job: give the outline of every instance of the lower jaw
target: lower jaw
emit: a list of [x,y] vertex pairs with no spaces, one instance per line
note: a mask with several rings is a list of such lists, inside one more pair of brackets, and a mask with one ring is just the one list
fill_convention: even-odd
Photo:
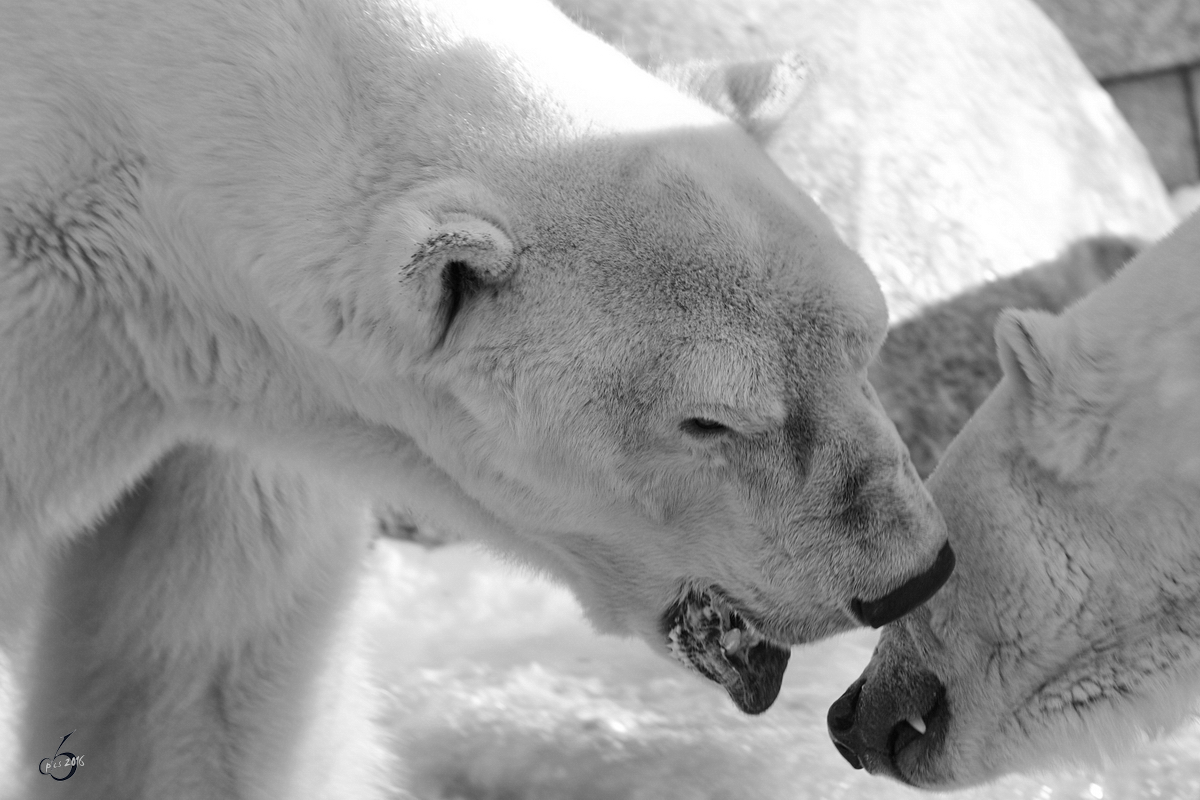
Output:
[[744,713],[755,715],[766,711],[773,704],[781,688],[782,680],[790,655],[790,650],[763,642],[755,646],[754,651],[762,648],[763,652],[752,652],[747,660],[746,671],[751,673],[749,681],[741,670],[737,672],[742,681],[739,687],[731,687],[727,684],[723,684],[735,704]]
[[777,697],[790,654],[790,647],[777,644],[761,633],[757,626],[736,610],[717,588],[688,591],[665,615],[668,647],[677,660],[689,668],[723,686],[735,704],[745,713],[757,714],[767,710]]

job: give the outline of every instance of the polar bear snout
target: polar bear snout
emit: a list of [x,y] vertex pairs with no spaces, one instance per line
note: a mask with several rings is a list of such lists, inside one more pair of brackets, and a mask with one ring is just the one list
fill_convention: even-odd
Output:
[[901,682],[894,683],[868,669],[867,675],[854,682],[840,698],[831,705],[827,715],[827,728],[835,747],[851,766],[878,775],[885,775],[911,785],[922,752],[938,747],[944,739],[949,722],[946,687],[932,672],[923,671]]
[[861,675],[831,706],[827,715],[827,729],[834,746],[853,768],[887,776],[911,785],[927,785],[930,758],[936,758],[945,743],[951,723],[951,703],[946,683],[920,656],[934,641],[929,635],[929,612],[922,611],[885,630],[870,662]]

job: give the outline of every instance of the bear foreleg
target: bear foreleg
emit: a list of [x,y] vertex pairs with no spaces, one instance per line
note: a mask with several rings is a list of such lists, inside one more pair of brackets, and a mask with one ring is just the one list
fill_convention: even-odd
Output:
[[22,764],[30,764],[25,798],[62,797],[63,785],[33,770],[68,732],[76,731],[62,748],[84,758],[67,791],[99,800],[381,797],[389,758],[369,720],[369,691],[347,612],[368,540],[367,512],[337,492],[235,454],[192,445],[170,452],[94,531],[80,535],[52,569],[26,674]]

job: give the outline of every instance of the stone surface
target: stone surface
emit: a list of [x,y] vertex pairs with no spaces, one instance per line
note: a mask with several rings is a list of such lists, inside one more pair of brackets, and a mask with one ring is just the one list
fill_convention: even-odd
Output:
[[1036,0],[1048,16],[1059,26],[1093,74],[1101,79],[1140,73],[1180,65],[1200,62],[1200,3],[1195,0]]
[[1142,146],[1057,30],[1029,0],[720,0],[557,0],[569,14],[643,63],[705,58],[758,58],[795,49],[807,54],[815,70],[807,93],[768,149],[791,178],[826,209],[845,238],[862,253],[882,283],[894,320],[908,317],[918,308],[988,280],[1052,258],[1076,239],[1102,232],[1156,239],[1174,221],[1166,193]]
[[1188,86],[1182,70],[1108,83],[1107,88],[1116,105],[1146,148],[1155,167],[1166,185],[1171,188],[1196,182],[1200,177],[1194,125],[1188,100]]
[[1181,187],[1172,194],[1171,199],[1173,208],[1180,219],[1187,217],[1194,213],[1200,212],[1200,183],[1189,186]]
[[1190,90],[1189,105],[1189,111],[1192,117],[1194,138],[1193,145],[1197,153],[1198,160],[1200,160],[1200,64],[1186,71],[1186,85]]

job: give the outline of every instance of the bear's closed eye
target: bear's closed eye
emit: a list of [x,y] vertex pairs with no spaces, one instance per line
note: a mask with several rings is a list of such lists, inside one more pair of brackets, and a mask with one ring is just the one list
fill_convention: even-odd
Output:
[[683,421],[680,427],[685,434],[698,438],[712,438],[732,434],[734,431],[726,425],[711,419],[700,417],[694,417]]

